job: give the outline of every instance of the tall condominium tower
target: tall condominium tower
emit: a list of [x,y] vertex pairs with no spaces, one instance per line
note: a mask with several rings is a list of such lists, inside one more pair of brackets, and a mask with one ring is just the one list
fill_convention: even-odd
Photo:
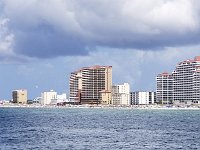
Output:
[[170,74],[165,73],[163,74],[159,74],[156,79],[157,79],[157,100],[166,103],[166,101],[171,101],[171,99],[172,99],[174,103],[183,103],[187,104],[194,103],[200,103],[200,56],[196,56],[193,60],[186,60],[181,62],[177,64],[175,70]]
[[82,68],[79,70],[71,73],[70,80],[70,99],[71,101],[83,104],[101,104],[99,103],[106,104],[110,104],[111,102],[112,79],[112,66],[94,66],[90,67],[86,67]]
[[200,71],[200,56],[198,56],[193,59],[195,60],[188,60],[181,62],[178,64],[177,65],[173,73],[172,73],[174,81],[174,101],[177,102],[185,103],[190,101],[190,102],[194,103],[198,103],[198,102],[200,99]]
[[156,98],[157,103],[164,104],[168,104],[173,103],[173,78],[172,74],[170,74],[166,72],[163,73],[159,74],[158,74],[156,78],[157,83]]

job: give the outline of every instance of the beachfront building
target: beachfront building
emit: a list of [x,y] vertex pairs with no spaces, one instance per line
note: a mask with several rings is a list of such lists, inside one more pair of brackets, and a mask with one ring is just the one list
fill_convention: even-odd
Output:
[[174,80],[172,74],[165,72],[164,73],[158,74],[156,78],[157,85],[156,94],[156,102],[160,104],[172,104],[173,102],[173,82]]
[[69,102],[67,98],[67,94],[65,93],[61,93],[63,94],[57,94],[57,99],[56,103],[59,104],[66,103],[64,102]]
[[172,74],[173,75],[174,83],[174,99],[175,103],[185,103],[183,104],[199,103],[200,101],[200,56],[196,56],[193,60],[186,60],[181,62],[177,64],[175,69]]
[[41,93],[41,104],[44,105],[48,105],[56,103],[54,102],[57,101],[57,92],[56,92],[52,90],[50,91]]
[[27,104],[28,99],[27,96],[27,90],[25,89],[21,89],[19,90],[14,90],[12,93],[13,103]]
[[70,80],[70,101],[73,102],[81,104],[111,104],[111,100],[112,80],[112,66],[93,66],[91,67],[86,67],[82,68],[79,70],[71,73]]
[[104,90],[100,91],[100,99],[99,97],[101,104],[106,105],[112,104],[112,96],[111,91],[107,90]]
[[194,82],[193,89],[194,91],[193,96],[194,98],[192,103],[195,104],[200,104],[200,66],[196,67],[196,69],[194,75]]
[[130,97],[131,105],[145,105],[154,104],[156,101],[156,92],[150,91],[137,91],[135,92],[130,92]]
[[125,83],[121,85],[116,85],[112,86],[112,104],[115,105],[130,105],[130,85],[127,83]]
[[200,104],[200,56],[196,56],[193,60],[186,60],[181,62],[177,64],[175,70],[171,73],[173,74],[165,73],[160,74],[156,77],[157,85],[157,94],[156,92],[157,97],[157,101],[162,104],[174,103],[175,104]]
[[81,98],[82,81],[82,72],[81,70],[77,70],[79,71],[72,72],[70,78],[70,99],[69,97],[70,102],[74,102],[75,103],[80,104]]
[[34,98],[32,102],[34,103],[32,104],[41,104],[41,97],[37,97],[35,98]]

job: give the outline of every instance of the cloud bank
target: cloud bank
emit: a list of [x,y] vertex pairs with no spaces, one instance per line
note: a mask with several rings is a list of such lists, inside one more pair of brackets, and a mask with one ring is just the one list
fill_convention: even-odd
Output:
[[49,58],[59,56],[67,56],[88,55],[88,53],[97,49],[97,47],[123,49],[161,50],[167,47],[190,45],[199,44],[200,40],[199,36],[200,30],[199,17],[200,19],[200,2],[196,0],[152,0],[150,1],[140,0],[77,0],[8,0],[0,2],[1,14],[2,18],[0,22],[0,55],[9,55],[13,54],[41,58]]

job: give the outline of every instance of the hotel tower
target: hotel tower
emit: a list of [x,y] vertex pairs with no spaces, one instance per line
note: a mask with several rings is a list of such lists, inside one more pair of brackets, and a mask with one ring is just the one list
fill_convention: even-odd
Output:
[[193,60],[186,60],[181,62],[177,64],[175,70],[171,73],[173,74],[162,73],[164,74],[159,74],[156,79],[157,79],[157,100],[161,102],[165,102],[173,100],[174,103],[182,103],[187,104],[196,103],[200,103],[200,56],[196,56]]
[[157,83],[156,98],[157,103],[162,104],[169,104],[173,103],[173,78],[172,74],[165,72],[164,73],[158,74],[156,78]]
[[111,92],[112,88],[112,66],[94,66],[90,67],[86,67],[82,68],[79,70],[71,73],[70,80],[70,101],[77,103],[84,104],[111,104],[112,98]]
[[194,103],[198,103],[199,100],[200,102],[200,56],[197,56],[193,59],[195,60],[188,60],[178,63],[174,72],[172,73],[174,81],[174,95],[173,93],[174,101],[177,102],[186,103],[190,102]]

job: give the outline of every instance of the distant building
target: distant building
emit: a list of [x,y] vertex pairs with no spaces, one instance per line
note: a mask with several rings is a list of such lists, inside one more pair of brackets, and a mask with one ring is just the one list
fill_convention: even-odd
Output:
[[200,56],[197,56],[193,59],[195,60],[188,60],[181,62],[177,64],[175,69],[172,74],[173,75],[174,83],[174,101],[177,103],[200,103]]
[[61,93],[63,94],[57,95],[57,104],[60,103],[69,102],[67,98],[67,97],[66,93]]
[[23,89],[19,90],[14,90],[12,93],[13,103],[27,104],[27,99],[28,101],[27,94],[27,90],[26,89]]
[[41,104],[44,105],[50,105],[51,103],[55,103],[56,100],[57,102],[57,92],[54,91],[52,90],[48,92],[45,92],[41,93]]
[[159,74],[156,79],[157,83],[157,100],[162,104],[172,103],[179,104],[200,104],[200,56],[196,56],[193,60],[186,60],[181,62],[177,64],[175,70],[171,73],[173,74],[165,73]]
[[156,100],[156,92],[149,91],[151,92],[145,91],[138,91],[134,92],[130,92],[130,95],[131,105],[145,105],[154,104]]
[[130,85],[127,83],[122,84],[124,85],[116,85],[112,86],[112,104],[115,105],[130,105]]
[[33,99],[33,104],[37,104],[41,103],[41,97],[37,97]]
[[106,104],[110,104],[111,102],[112,79],[112,66],[93,66],[91,67],[86,67],[82,68],[79,70],[71,73],[70,80],[70,101],[82,104],[102,104],[100,103]]
[[156,78],[157,83],[156,96],[157,103],[162,104],[172,104],[173,102],[173,80],[174,82],[172,74],[170,74],[166,72],[163,73],[159,74],[158,74]]
[[102,90],[101,92],[100,90],[100,99],[99,97],[101,104],[105,105],[112,104],[112,96],[111,91],[106,90]]

